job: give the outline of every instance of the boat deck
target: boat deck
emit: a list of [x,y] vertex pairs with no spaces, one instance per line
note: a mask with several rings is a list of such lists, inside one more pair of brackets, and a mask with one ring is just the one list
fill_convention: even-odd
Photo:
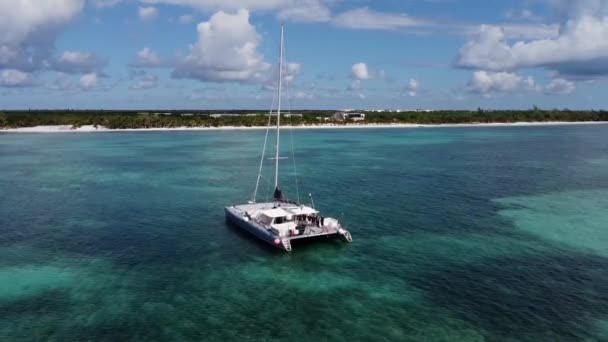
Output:
[[[280,206],[277,206],[277,203],[254,203],[252,204],[237,205],[233,207],[244,217],[247,215],[252,215],[256,212],[272,209],[278,207],[287,210],[301,208],[297,204],[289,203],[280,203]],[[339,227],[332,228],[326,227],[321,227],[313,225],[306,225],[304,234],[286,237],[283,237],[283,239],[297,240],[301,239],[325,236],[339,234]]]
[[272,239],[278,238],[287,250],[291,250],[291,241],[317,238],[321,237],[342,236],[346,241],[351,242],[352,238],[349,232],[342,228],[338,223],[334,226],[326,224],[322,226],[319,221],[312,222],[308,221],[291,221],[285,222],[290,225],[289,231],[293,232],[296,225],[298,226],[298,234],[280,235],[271,232],[271,227],[255,219],[259,213],[265,213],[282,210],[294,216],[306,217],[311,215],[318,217],[319,213],[314,208],[287,202],[272,202],[270,203],[254,203],[232,206],[234,207],[225,208],[246,225],[252,226],[256,226],[258,230],[265,231],[264,235],[268,234],[274,236]]
[[313,226],[308,226],[305,228],[309,231],[308,232],[301,235],[286,237],[283,239],[298,240],[308,238],[320,237],[323,236],[334,235],[339,234],[339,233],[338,229],[324,228],[320,228]]

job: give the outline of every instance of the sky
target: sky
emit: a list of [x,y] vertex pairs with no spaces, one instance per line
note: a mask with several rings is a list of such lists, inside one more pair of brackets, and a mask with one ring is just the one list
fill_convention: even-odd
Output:
[[285,24],[284,106],[293,109],[521,109],[533,108],[608,109],[608,0],[171,0],[0,0],[0,109],[269,109],[273,102],[278,71],[280,26]]

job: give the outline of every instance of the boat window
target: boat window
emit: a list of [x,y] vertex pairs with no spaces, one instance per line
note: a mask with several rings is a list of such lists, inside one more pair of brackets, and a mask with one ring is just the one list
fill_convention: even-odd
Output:
[[262,214],[263,215],[259,215],[258,221],[262,224],[268,226],[270,226],[272,223],[273,219],[267,216]]

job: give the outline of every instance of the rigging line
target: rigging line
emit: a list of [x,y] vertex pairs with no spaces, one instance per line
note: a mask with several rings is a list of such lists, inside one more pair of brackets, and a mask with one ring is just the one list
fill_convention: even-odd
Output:
[[276,144],[275,177],[275,191],[279,186],[279,169],[280,139],[280,130],[281,108],[281,103],[282,81],[283,63],[284,55],[283,57],[284,47],[284,27],[285,26],[281,25],[281,37],[280,41],[279,64],[278,91],[277,104],[277,114],[276,137]]
[[265,201],[266,203],[270,202],[270,195],[273,191],[272,188],[273,182],[267,181],[266,197]]
[[268,120],[267,127],[265,135],[264,144],[263,150],[260,162],[259,170],[255,188],[253,196],[252,202],[256,202],[257,195],[259,188],[260,179],[262,178],[263,167],[268,140],[271,124],[272,114],[275,103],[276,98],[276,94],[277,93],[273,92],[271,107],[268,114]]
[[[293,129],[292,106],[291,82],[287,81],[285,84],[287,98],[288,102],[288,106],[290,134],[292,158],[295,180],[297,202],[300,203],[300,199],[299,182],[297,169],[296,165],[295,150],[293,134]],[[289,67],[289,63],[287,63],[287,75],[291,81],[293,79],[293,75],[290,75]],[[287,57],[287,49],[284,44],[284,50],[283,54],[286,61],[290,61]]]
[[294,142],[293,133],[293,127],[291,124],[291,115],[290,117],[290,132],[291,142],[292,158],[294,171],[296,190],[297,200],[299,204],[300,202],[300,196],[299,187],[298,174],[296,165],[295,152]]
[[267,184],[271,185],[271,181],[267,178],[268,177],[262,176],[261,180],[265,182],[265,184]]

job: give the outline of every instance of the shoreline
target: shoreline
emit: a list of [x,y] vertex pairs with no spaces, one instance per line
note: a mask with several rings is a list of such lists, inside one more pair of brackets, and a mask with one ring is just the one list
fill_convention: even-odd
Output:
[[[608,121],[582,121],[578,122],[525,122],[503,123],[477,123],[455,124],[355,124],[343,125],[327,124],[295,126],[284,126],[281,128],[304,129],[369,129],[400,128],[447,128],[470,127],[519,127],[542,126],[583,125],[599,125],[608,124]],[[42,126],[0,129],[0,133],[83,133],[106,132],[148,132],[171,131],[216,131],[227,130],[231,131],[238,130],[262,130],[268,128],[265,126],[251,126],[253,127],[239,126],[199,127],[148,128],[111,129],[101,126],[95,127],[91,125],[87,125],[75,128],[71,125],[57,125],[55,126]]]

